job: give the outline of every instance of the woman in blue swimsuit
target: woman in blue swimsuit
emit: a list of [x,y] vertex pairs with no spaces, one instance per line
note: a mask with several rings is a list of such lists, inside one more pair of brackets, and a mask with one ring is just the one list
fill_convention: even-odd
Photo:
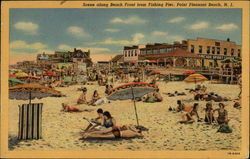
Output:
[[114,126],[116,126],[116,121],[115,120],[108,111],[106,111],[103,113],[104,117],[104,124],[103,125],[107,128]]

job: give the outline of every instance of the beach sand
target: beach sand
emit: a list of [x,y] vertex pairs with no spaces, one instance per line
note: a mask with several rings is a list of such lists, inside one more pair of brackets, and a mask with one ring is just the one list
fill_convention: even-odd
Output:
[[[181,120],[181,113],[175,113],[168,111],[169,106],[176,107],[176,102],[178,99],[183,100],[186,105],[192,106],[194,102],[189,99],[193,99],[193,95],[187,93],[187,96],[181,96],[169,97],[162,93],[174,93],[174,91],[183,92],[187,92],[184,88],[194,88],[195,84],[187,84],[183,82],[158,82],[159,87],[163,97],[164,101],[160,103],[150,103],[136,102],[139,120],[140,124],[149,129],[148,131],[143,131],[144,138],[105,140],[78,140],[81,137],[80,132],[89,124],[82,117],[93,118],[97,117],[96,110],[101,107],[105,111],[110,111],[117,121],[117,125],[128,124],[132,124],[136,125],[136,120],[133,102],[132,100],[116,101],[99,106],[78,105],[82,108],[93,109],[92,112],[69,113],[65,112],[61,112],[61,103],[75,104],[81,92],[76,90],[82,85],[76,85],[67,87],[55,88],[66,95],[66,97],[57,98],[53,97],[48,97],[40,100],[36,99],[31,102],[35,103],[40,102],[44,103],[42,124],[43,130],[42,134],[43,138],[39,140],[17,141],[18,125],[18,105],[26,103],[29,101],[15,100],[10,100],[9,105],[9,149],[12,150],[241,150],[241,110],[233,108],[233,101],[225,102],[228,112],[230,121],[229,124],[234,132],[227,134],[221,133],[217,133],[218,126],[207,125],[203,122],[196,122],[192,124],[178,124],[177,121]],[[238,85],[212,84],[206,81],[205,85],[208,87],[207,92],[214,92],[224,97],[236,98],[240,90]],[[86,98],[90,99],[95,89],[98,89],[99,94],[104,98],[104,86],[100,87],[95,83],[92,85],[86,85],[88,90]],[[198,112],[201,118],[204,118],[204,110],[206,102],[200,100]],[[213,108],[218,108],[218,103],[213,102]],[[121,85],[117,83],[115,86]]]

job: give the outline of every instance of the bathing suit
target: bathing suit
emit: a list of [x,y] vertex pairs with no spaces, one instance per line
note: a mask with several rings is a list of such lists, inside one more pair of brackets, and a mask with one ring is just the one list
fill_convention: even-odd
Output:
[[120,138],[121,137],[121,133],[118,127],[116,126],[112,126],[112,132],[115,137],[116,138]]
[[68,106],[67,109],[68,112],[73,111],[79,111],[79,109],[71,106]]
[[104,126],[107,128],[112,127],[113,126],[113,122],[112,121],[110,122],[104,122]]

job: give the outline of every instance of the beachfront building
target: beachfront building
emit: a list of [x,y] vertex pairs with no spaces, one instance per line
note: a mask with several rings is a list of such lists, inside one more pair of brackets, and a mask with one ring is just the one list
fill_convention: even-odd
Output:
[[158,54],[162,54],[166,53],[171,52],[175,49],[180,48],[186,50],[187,48],[187,41],[182,41],[182,43],[178,42],[179,41],[175,41],[173,44],[163,43],[150,43],[146,45],[146,47],[141,49],[140,52],[141,50],[141,55],[149,55]]
[[199,67],[203,58],[195,54],[188,52],[188,51],[181,48],[171,48],[169,51],[161,52],[146,54],[140,55],[142,56],[146,59],[150,61],[155,61],[155,62],[158,66],[162,66],[181,67]]
[[122,55],[117,55],[110,60],[110,65],[113,66],[118,66],[123,64],[124,60],[124,56]]
[[187,42],[187,46],[188,46],[187,50],[192,53],[198,55],[203,58],[201,64],[201,66],[206,67],[210,67],[208,68],[215,67],[221,67],[223,63],[222,62],[223,60],[228,59],[241,59],[242,55],[241,51],[241,45],[237,45],[235,42],[231,41],[230,41],[229,37],[226,41],[220,40],[209,39],[203,38],[197,38],[196,40],[192,40],[188,39]]
[[124,46],[123,54],[124,60],[124,64],[138,64],[139,60],[139,57],[141,53],[141,49],[145,48],[145,45],[136,45],[132,46]]
[[70,62],[79,63],[86,63],[86,66],[89,67],[93,65],[92,59],[90,57],[90,50],[86,51],[88,52],[82,51],[81,49],[77,49],[75,47],[73,52],[68,51],[70,52],[68,52],[69,54],[69,60]]

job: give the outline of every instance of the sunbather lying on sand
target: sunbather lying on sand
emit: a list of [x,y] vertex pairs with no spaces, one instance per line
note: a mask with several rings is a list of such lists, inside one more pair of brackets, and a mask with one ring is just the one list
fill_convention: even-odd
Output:
[[151,103],[158,102],[162,102],[163,100],[162,96],[161,95],[158,88],[157,88],[155,92],[151,93],[150,93],[147,95],[145,100],[143,101],[146,102]]
[[109,128],[107,128],[103,130],[93,131],[88,133],[84,133],[83,137],[80,139],[93,138],[107,139],[122,138],[128,138],[141,137],[143,136],[141,132],[141,130],[135,128],[134,126],[130,125],[124,125],[122,126],[113,126]]
[[83,110],[79,108],[71,106],[68,104],[62,103],[62,111],[67,112],[82,112],[84,111],[89,112],[94,110],[91,109],[83,109]]

